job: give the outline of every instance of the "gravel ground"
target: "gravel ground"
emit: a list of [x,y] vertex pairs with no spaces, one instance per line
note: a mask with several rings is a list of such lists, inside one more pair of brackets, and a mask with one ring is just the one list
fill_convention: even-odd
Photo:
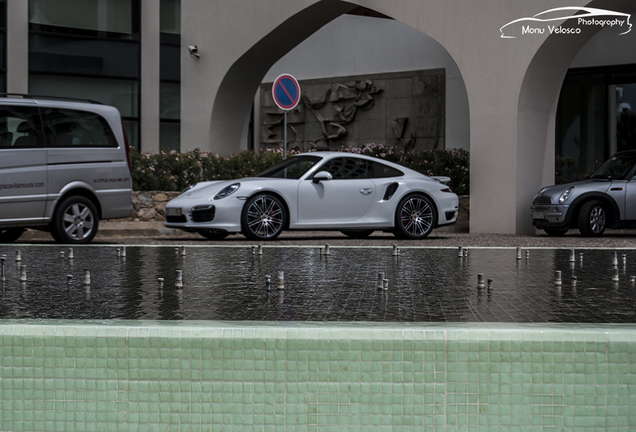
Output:
[[[267,243],[271,246],[285,246],[289,245],[314,246],[328,244],[334,246],[358,246],[369,247],[398,245],[402,247],[455,247],[459,245],[471,247],[527,247],[566,248],[636,248],[636,230],[608,230],[605,235],[599,238],[590,238],[582,237],[577,230],[572,230],[564,237],[550,237],[542,232],[532,235],[478,234],[468,233],[468,224],[458,224],[453,226],[434,230],[428,238],[417,241],[401,240],[388,233],[377,231],[365,239],[350,239],[336,231],[311,231],[301,232],[285,231],[274,241]],[[221,241],[209,241],[196,234],[165,228],[161,222],[123,222],[101,221],[98,234],[92,243],[99,244],[175,245],[210,245],[233,246],[253,245],[259,243],[248,239],[239,234],[232,235]],[[54,243],[49,233],[29,230],[16,243],[28,243],[41,244]]]

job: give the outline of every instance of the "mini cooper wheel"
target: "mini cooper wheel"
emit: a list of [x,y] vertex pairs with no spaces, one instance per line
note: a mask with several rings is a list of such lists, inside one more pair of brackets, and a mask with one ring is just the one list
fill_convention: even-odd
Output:
[[88,243],[93,239],[97,232],[99,221],[96,208],[92,201],[82,196],[71,196],[64,199],[56,208],[51,225],[51,233],[55,240],[60,243],[73,244],[81,244]]
[[602,235],[606,227],[607,221],[607,213],[601,202],[593,200],[584,203],[581,208],[578,219],[578,224],[579,230],[582,235],[587,237],[600,236]]
[[397,237],[411,239],[422,239],[428,236],[436,224],[436,214],[434,205],[430,198],[420,194],[406,196],[398,204],[395,216],[395,224],[394,233]]
[[23,233],[26,230],[22,228],[0,228],[0,243],[12,243],[18,239]]
[[249,239],[256,240],[270,240],[276,238],[282,231],[286,225],[287,217],[284,205],[277,197],[269,194],[259,194],[249,199],[244,206],[241,219],[242,234]]

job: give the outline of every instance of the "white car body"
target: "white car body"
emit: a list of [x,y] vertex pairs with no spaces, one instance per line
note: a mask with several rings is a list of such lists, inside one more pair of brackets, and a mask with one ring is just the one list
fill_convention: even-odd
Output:
[[[255,196],[265,194],[281,199],[287,213],[283,229],[296,230],[337,230],[348,231],[371,230],[394,230],[397,208],[403,198],[413,195],[426,197],[432,201],[434,209],[433,228],[457,222],[458,198],[445,183],[451,179],[447,177],[430,177],[396,164],[367,156],[338,152],[315,152],[302,154],[288,159],[311,156],[321,159],[298,178],[277,178],[257,177],[238,180],[200,182],[167,204],[165,227],[201,232],[235,233],[241,232],[252,238],[242,222],[246,204]],[[387,172],[399,175],[371,178],[356,173],[353,178],[340,179],[336,178],[313,181],[314,176],[326,167],[344,164],[368,164],[377,170],[380,165]],[[241,185],[230,196],[214,199],[220,191],[237,183]],[[209,221],[195,222],[206,218],[196,217],[197,209],[202,215],[206,211],[213,213],[213,219]],[[386,190],[391,185],[395,190],[389,197]],[[256,236],[260,239],[267,237]]]

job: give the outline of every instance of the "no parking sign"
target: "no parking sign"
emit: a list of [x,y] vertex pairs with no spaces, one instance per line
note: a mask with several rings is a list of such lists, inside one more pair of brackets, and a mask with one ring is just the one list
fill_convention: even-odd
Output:
[[273,85],[272,92],[274,100],[278,107],[284,110],[291,110],[298,104],[301,93],[298,81],[292,76],[288,74],[283,74],[276,78]]
[[284,132],[284,159],[286,159],[287,151],[287,111],[296,107],[300,99],[301,93],[300,87],[298,81],[292,76],[288,74],[282,74],[275,79],[272,90],[273,99],[278,107],[284,110],[284,124],[283,128]]

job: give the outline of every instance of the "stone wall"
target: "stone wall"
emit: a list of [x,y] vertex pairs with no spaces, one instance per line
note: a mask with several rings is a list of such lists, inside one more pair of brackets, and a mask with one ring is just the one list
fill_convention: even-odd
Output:
[[165,221],[165,207],[168,202],[178,196],[180,192],[147,191],[139,192],[137,191],[133,193],[133,215],[131,220],[136,221]]
[[[180,194],[180,192],[145,191],[141,192],[137,191],[133,195],[133,216],[129,220],[136,221],[156,221],[161,222],[165,221],[165,207],[168,202]],[[459,203],[460,208],[459,211],[458,222],[467,222],[469,219],[470,207],[469,196],[460,196]]]

